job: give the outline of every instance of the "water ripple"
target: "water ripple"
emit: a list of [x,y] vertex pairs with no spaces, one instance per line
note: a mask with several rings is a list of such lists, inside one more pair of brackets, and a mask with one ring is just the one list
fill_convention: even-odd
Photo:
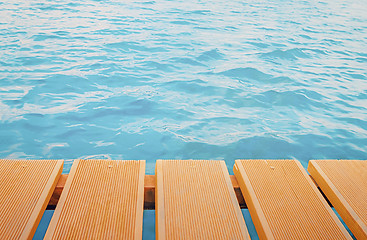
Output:
[[272,76],[269,74],[264,73],[254,68],[248,67],[244,68],[236,68],[228,70],[221,72],[217,73],[228,77],[243,79],[251,79],[259,81],[264,81],[269,80]]
[[300,49],[296,48],[293,49],[285,50],[284,51],[280,50],[275,50],[271,52],[262,54],[263,57],[274,59],[272,58],[280,58],[290,60],[294,60],[300,58],[310,58],[308,57],[310,56]]
[[282,4],[278,1],[267,2],[251,1],[180,1],[116,1],[102,2],[90,0],[78,1],[15,1],[0,2],[0,57],[0,153],[2,158],[62,158],[66,159],[99,157],[114,159],[147,159],[148,173],[154,173],[154,161],[159,158],[191,158],[224,159],[230,168],[235,158],[297,158],[305,167],[310,158],[366,158],[367,80],[366,68],[367,52],[367,6],[363,1],[293,2]]

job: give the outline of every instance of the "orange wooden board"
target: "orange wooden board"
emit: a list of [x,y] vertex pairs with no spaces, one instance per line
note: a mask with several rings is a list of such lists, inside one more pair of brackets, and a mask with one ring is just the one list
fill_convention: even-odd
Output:
[[313,178],[317,183],[326,196],[333,205],[344,221],[357,239],[367,239],[367,161],[357,160],[311,160],[309,163],[308,170]]
[[295,160],[236,160],[234,168],[234,172],[249,209],[250,213],[260,239],[348,239],[352,239],[310,178],[300,163]]
[[[144,184],[144,209],[147,210],[151,210],[155,209],[155,194],[156,176],[154,175],[145,175]],[[62,174],[59,179],[58,183],[56,185],[55,189],[49,202],[47,208],[51,210],[55,208],[58,202],[63,189],[67,179],[68,174]],[[230,175],[230,177],[236,196],[241,208],[247,208],[237,181],[237,180],[234,175]]]
[[144,187],[145,161],[89,160],[75,160],[72,166],[48,229],[44,239],[142,239],[142,234],[143,205],[144,195]]
[[32,239],[35,232],[50,199],[62,170],[63,164],[63,160],[0,160],[0,239]]
[[224,161],[192,160],[158,160],[156,164],[156,239],[222,239],[249,239],[247,228],[244,220]]

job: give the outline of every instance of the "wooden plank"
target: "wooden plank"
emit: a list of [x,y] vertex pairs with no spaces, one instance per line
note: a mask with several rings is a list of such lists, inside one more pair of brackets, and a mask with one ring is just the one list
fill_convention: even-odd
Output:
[[295,160],[235,160],[234,172],[239,184],[250,212],[251,216],[260,239],[351,239],[348,233],[316,187],[300,163]]
[[249,239],[247,228],[238,204],[228,172],[227,168],[224,161],[190,160],[158,160],[156,164],[156,239]]
[[62,192],[68,176],[67,174],[62,174],[59,179],[54,189],[54,191],[51,197],[47,207],[48,210],[54,210],[58,202]]
[[241,209],[247,209],[247,206],[241,191],[237,180],[234,175],[230,175],[231,182],[235,192],[237,200],[239,204]]
[[367,161],[357,160],[311,160],[308,166],[308,170],[335,208],[346,224],[357,239],[367,239]]
[[156,180],[155,175],[147,175],[145,176],[144,187],[144,209],[154,209],[155,207],[155,188]]
[[53,192],[56,184],[62,172],[63,160],[0,160],[0,239],[32,239],[35,232]]
[[72,166],[57,206],[44,239],[142,239],[142,231],[145,161],[92,160],[75,160]]
[[[155,208],[155,191],[156,179],[155,175],[145,175],[144,184],[144,209],[147,210],[154,210]],[[54,192],[48,204],[47,209],[49,210],[53,210],[55,209],[58,202],[68,176],[67,174],[62,174],[57,184],[56,185]],[[237,199],[238,203],[239,201],[240,208],[246,209],[247,207],[241,192],[240,188],[236,179],[234,175],[230,175],[230,177]]]

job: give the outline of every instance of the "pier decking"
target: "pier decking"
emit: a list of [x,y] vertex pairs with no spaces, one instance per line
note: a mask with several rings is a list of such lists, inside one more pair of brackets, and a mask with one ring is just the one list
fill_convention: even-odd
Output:
[[348,233],[307,174],[299,162],[294,160],[237,160],[235,164],[234,171],[236,177],[239,181],[240,186],[243,193],[260,239],[351,239]]
[[63,161],[41,160],[43,161],[23,160],[0,160],[0,239],[31,239],[35,232],[53,192],[56,184],[61,174],[63,165]]
[[218,161],[188,160],[184,161],[166,160],[158,160],[156,166],[156,175],[157,179],[156,190],[156,231],[157,239],[249,239],[249,234],[232,186],[227,168],[224,161]]
[[341,216],[344,221],[357,239],[367,239],[367,166],[366,161],[350,160],[311,160],[307,169],[330,201]]
[[[229,176],[227,168],[223,161],[188,160],[157,160],[155,175],[145,175],[145,161],[75,160],[71,169],[69,175],[61,175],[63,160],[0,160],[0,239],[31,239],[46,207],[56,208],[44,239],[142,239],[142,231],[143,209],[156,209],[156,239],[250,239],[240,208],[248,207],[260,239],[350,239],[349,235],[328,204],[327,200],[333,204],[346,223],[358,239],[366,239],[366,221],[367,161],[310,161],[308,169],[315,182],[309,176],[297,160],[237,160],[234,167],[235,176]],[[328,199],[324,198],[315,183],[319,185]]]
[[89,160],[76,160],[72,167],[61,196],[44,239],[142,239],[142,234],[143,204],[144,190],[145,161],[123,161]]

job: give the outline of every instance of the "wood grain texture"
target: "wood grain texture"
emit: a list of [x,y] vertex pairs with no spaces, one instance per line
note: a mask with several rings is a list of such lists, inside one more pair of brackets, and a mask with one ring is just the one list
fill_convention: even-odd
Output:
[[32,239],[35,232],[53,192],[56,184],[62,172],[63,160],[0,160],[0,239]]
[[[155,208],[155,196],[156,176],[154,175],[145,175],[144,182],[144,209],[147,210],[154,210]],[[51,210],[55,209],[60,197],[66,182],[66,180],[68,176],[67,174],[62,174],[59,179],[51,198],[48,204],[47,209]],[[237,180],[234,175],[230,175],[230,177],[236,196],[241,208],[247,208],[246,204],[243,197],[239,186]]]
[[357,160],[311,160],[309,163],[308,170],[334,207],[357,239],[367,239],[367,161]]
[[142,231],[145,161],[91,160],[75,160],[71,169],[64,188],[46,234],[45,239],[142,239]]
[[235,160],[234,172],[238,181],[260,239],[352,239],[310,178],[300,163],[295,160]]
[[248,232],[239,206],[227,168],[224,161],[192,160],[158,160],[156,166],[156,239],[245,239],[249,239]]

